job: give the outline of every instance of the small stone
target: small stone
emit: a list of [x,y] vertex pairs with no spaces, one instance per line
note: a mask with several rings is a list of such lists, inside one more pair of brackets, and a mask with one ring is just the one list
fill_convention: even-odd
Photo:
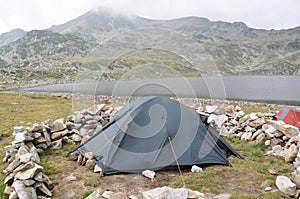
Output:
[[88,159],[85,164],[85,167],[90,170],[93,170],[96,164],[95,163],[93,160]]
[[270,146],[271,145],[271,141],[270,140],[266,140],[265,142],[265,146]]
[[258,135],[256,139],[259,143],[263,143],[265,139],[265,135],[262,133],[259,135]]
[[25,184],[24,185],[28,187],[33,185],[35,182],[34,180],[29,179],[27,180],[23,180],[21,181]]
[[284,176],[277,176],[275,183],[279,190],[286,194],[290,195],[291,196],[295,195],[296,191],[296,186],[288,177]]
[[44,173],[40,172],[38,173],[34,176],[34,180],[37,181],[42,182],[43,180],[43,174]]
[[83,138],[79,135],[74,133],[74,134],[71,135],[70,138],[72,140],[75,142],[80,142],[82,139]]
[[103,198],[108,199],[115,193],[111,191],[104,191],[102,195]]
[[297,169],[296,171],[292,172],[292,174],[291,178],[292,182],[296,184],[297,188],[300,188],[300,173]]
[[264,190],[266,192],[272,191],[272,187],[265,187]]
[[100,113],[105,106],[105,104],[101,104],[99,105],[95,105],[87,109],[88,114],[92,115],[96,115]]
[[78,158],[78,154],[74,153],[70,153],[68,156],[70,160],[76,161]]
[[21,163],[19,159],[16,159],[10,163],[5,170],[6,173],[12,173],[20,164],[21,166]]
[[70,175],[65,179],[68,181],[76,181],[76,176]]
[[203,169],[202,168],[195,165],[193,165],[191,169],[191,172],[203,172]]
[[144,170],[143,172],[142,170],[142,175],[150,179],[154,179],[154,178],[156,174],[154,171],[148,170]]
[[228,105],[230,106],[227,106],[224,108],[226,113],[232,114],[233,112],[234,114],[234,106],[232,105]]
[[31,153],[27,153],[19,156],[21,164],[22,163],[26,163],[30,161],[32,156],[32,154]]
[[103,172],[102,168],[100,167],[96,164],[94,168],[94,173],[99,173]]
[[84,157],[89,160],[92,160],[93,158],[93,153],[91,152],[86,152],[85,154],[84,152]]
[[77,164],[80,165],[82,164],[83,158],[81,155],[78,155]]
[[258,118],[257,113],[250,113],[249,116],[250,119],[253,120],[259,119]]

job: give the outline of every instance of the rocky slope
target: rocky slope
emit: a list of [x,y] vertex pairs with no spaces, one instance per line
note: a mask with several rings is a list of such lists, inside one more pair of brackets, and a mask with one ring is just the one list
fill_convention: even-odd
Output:
[[160,68],[167,68],[160,77],[175,76],[168,71],[174,71],[185,76],[210,75],[220,74],[225,75],[242,75],[246,74],[257,75],[290,74],[295,75],[300,74],[300,27],[284,30],[268,30],[248,28],[243,22],[230,23],[219,21],[214,22],[205,18],[189,17],[171,20],[151,20],[135,16],[124,16],[101,9],[97,11],[91,11],[79,17],[64,24],[53,26],[47,30],[36,30],[26,33],[20,29],[0,35],[0,82],[16,83],[38,81],[44,82],[50,81],[74,81],[78,76],[91,74],[91,79],[118,79],[128,71],[140,71],[129,78],[138,78],[145,73],[152,74]]

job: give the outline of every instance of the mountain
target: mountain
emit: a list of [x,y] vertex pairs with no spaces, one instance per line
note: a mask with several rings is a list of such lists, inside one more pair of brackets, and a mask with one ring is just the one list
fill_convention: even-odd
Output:
[[0,35],[0,46],[2,46],[8,44],[21,38],[25,36],[26,35],[26,31],[25,31],[21,29],[15,29],[9,32],[4,33]]
[[208,19],[194,16],[169,20],[153,20],[135,16],[126,16],[103,9],[90,11],[79,17],[61,25],[56,25],[46,30],[34,30],[26,33],[21,30],[16,30],[9,33],[5,33],[0,36],[0,40],[3,44],[0,48],[0,81],[6,81],[28,82],[36,80],[41,81],[74,81],[78,79],[100,80],[154,78],[181,76],[236,75],[300,75],[300,27],[283,30],[267,30],[251,28],[241,22],[230,23],[219,21],[212,21]]

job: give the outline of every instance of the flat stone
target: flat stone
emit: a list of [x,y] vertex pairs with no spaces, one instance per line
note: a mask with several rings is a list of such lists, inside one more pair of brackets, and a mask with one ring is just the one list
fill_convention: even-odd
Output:
[[82,138],[80,135],[73,133],[75,134],[72,134],[69,138],[75,142],[79,142],[83,139]]
[[52,140],[57,140],[62,138],[63,136],[62,132],[56,132],[52,134],[51,137]]
[[15,169],[20,165],[21,165],[21,163],[19,159],[16,159],[10,163],[5,170],[6,173],[12,173],[14,170]]
[[27,169],[28,170],[18,172],[15,176],[15,179],[25,180],[28,179],[32,179],[37,173],[42,171],[43,169],[43,167],[39,165],[34,163],[35,166],[33,168]]
[[76,176],[70,175],[68,176],[67,176],[66,180],[69,181],[76,181],[77,177],[76,179]]
[[144,170],[143,172],[142,170],[142,175],[150,179],[154,179],[154,178],[156,174],[154,171],[148,170]]
[[13,134],[14,136],[18,133],[20,133],[26,131],[26,129],[22,126],[17,126],[13,128],[15,129],[14,130]]
[[218,128],[222,128],[221,127],[223,124],[224,123],[228,120],[228,117],[225,115],[219,115],[211,114],[208,118],[208,123],[211,123],[213,120],[218,127]]
[[29,151],[32,156],[31,159],[32,161],[38,164],[40,164],[40,157],[38,153],[38,151],[34,146],[30,148],[30,151]]
[[214,113],[218,108],[219,107],[215,105],[211,106],[207,105],[206,108],[206,112],[209,113]]
[[39,172],[34,176],[34,180],[37,181],[42,182],[43,180],[43,172]]
[[275,183],[278,189],[282,192],[288,195],[293,196],[296,194],[296,184],[293,183],[288,177],[284,176],[277,176]]
[[43,125],[42,125],[35,123],[34,123],[32,128],[31,129],[32,132],[41,132],[43,129]]
[[96,115],[100,114],[100,113],[105,106],[105,104],[101,104],[99,105],[95,105],[87,109],[88,114],[92,115]]
[[184,188],[175,189],[165,186],[163,187],[156,188],[148,191],[143,192],[142,195],[143,199],[154,199],[152,198],[159,199],[169,198],[176,199],[180,199],[187,198],[188,196],[188,190]]
[[214,199],[230,199],[231,198],[231,194],[224,193],[214,196]]
[[102,168],[100,167],[96,164],[94,168],[94,173],[99,173],[103,172]]
[[292,182],[296,184],[297,188],[300,188],[300,172],[296,170],[297,171],[292,172],[292,174],[291,178]]
[[14,169],[13,173],[14,171],[14,174],[18,173],[18,172],[27,170],[35,167],[35,163],[31,161],[29,162],[28,162],[24,164],[22,164],[15,169]]
[[16,180],[15,180],[12,186],[16,192],[19,198],[22,199],[37,199],[37,195],[35,189],[32,187],[26,187],[23,183],[22,181]]

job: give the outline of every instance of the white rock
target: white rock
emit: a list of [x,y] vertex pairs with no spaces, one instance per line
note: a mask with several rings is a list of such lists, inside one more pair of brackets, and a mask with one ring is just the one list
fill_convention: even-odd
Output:
[[252,136],[252,133],[250,132],[246,133],[243,133],[242,137],[241,135],[241,140],[246,140],[250,141]]
[[154,178],[156,174],[154,171],[148,170],[144,170],[143,172],[142,170],[142,175],[150,179],[154,179]]
[[94,173],[99,173],[103,172],[102,168],[100,167],[96,164],[94,168]]
[[195,165],[193,165],[191,169],[191,172],[203,172],[203,169],[202,168]]
[[76,181],[77,177],[76,179],[76,176],[70,175],[68,176],[67,176],[66,180],[69,181]]
[[206,112],[210,113],[214,113],[218,108],[219,107],[215,105],[211,106],[207,105],[206,108]]
[[102,195],[103,198],[108,199],[115,193],[111,191],[104,191]]
[[295,195],[296,193],[296,184],[293,183],[288,177],[284,176],[277,176],[275,183],[279,190],[286,194],[290,195],[291,196]]
[[228,117],[225,115],[219,115],[211,114],[208,118],[207,122],[210,123],[213,121],[214,121],[216,125],[217,125],[220,129],[223,124],[224,123],[228,120]]
[[184,188],[176,189],[174,189],[170,187],[165,186],[163,187],[156,188],[148,191],[143,192],[142,194],[142,198],[145,199],[186,199],[188,196],[188,190]]
[[87,109],[87,112],[91,115],[95,115],[99,114],[101,110],[105,107],[105,104],[101,104],[99,105],[95,105]]
[[253,120],[259,119],[258,118],[257,113],[250,113],[249,116],[250,119]]

